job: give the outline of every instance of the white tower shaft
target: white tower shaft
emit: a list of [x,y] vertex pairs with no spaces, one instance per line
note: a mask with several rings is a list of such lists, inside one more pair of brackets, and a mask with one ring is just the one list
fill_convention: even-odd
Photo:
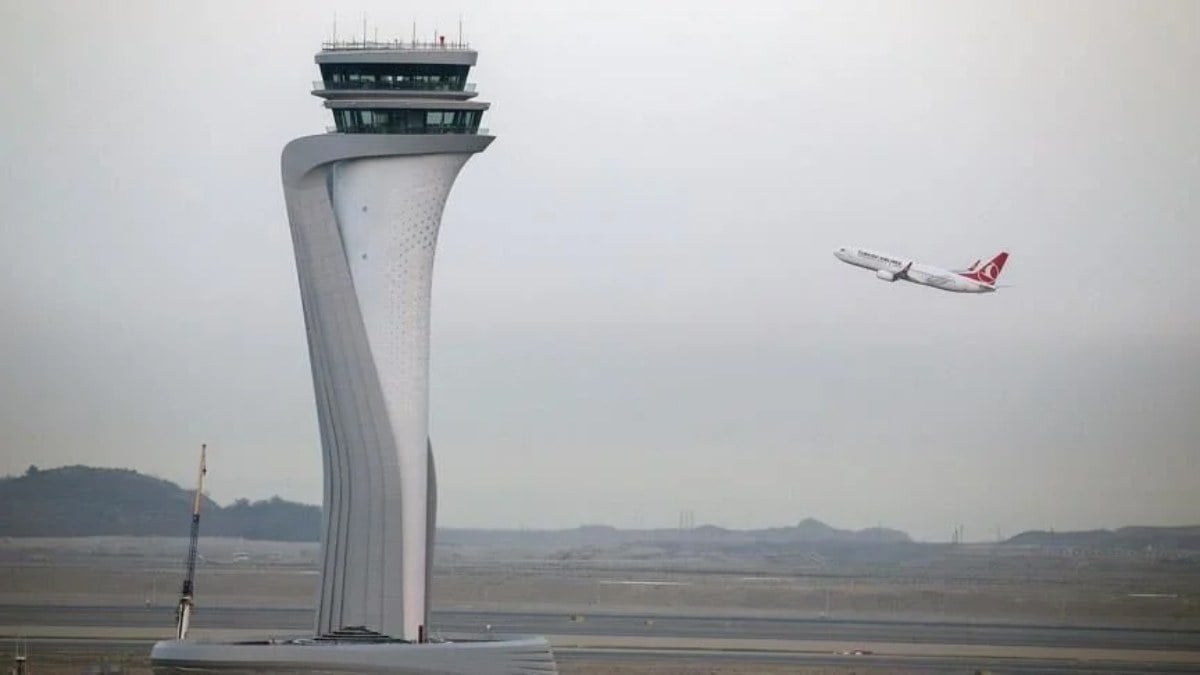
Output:
[[428,621],[429,566],[434,528],[435,491],[428,440],[429,331],[433,262],[443,206],[456,175],[472,153],[484,149],[492,138],[471,135],[395,136],[365,135],[319,135],[296,140],[284,151],[284,183],[293,234],[310,350],[325,468],[322,579],[316,630],[323,635],[348,627],[362,627],[400,639],[419,640]]

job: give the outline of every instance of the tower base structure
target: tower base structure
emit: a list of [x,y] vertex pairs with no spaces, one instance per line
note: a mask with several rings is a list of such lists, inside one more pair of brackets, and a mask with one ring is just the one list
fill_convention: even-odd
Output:
[[166,641],[155,643],[151,653],[152,668],[155,675],[194,675],[198,673],[245,674],[270,672],[333,675],[372,673],[395,675],[428,675],[435,672],[453,675],[491,675],[497,673],[544,675],[558,672],[549,642],[543,637],[503,635],[460,636],[440,642],[410,643],[391,641],[368,642],[305,638],[287,638],[236,642]]

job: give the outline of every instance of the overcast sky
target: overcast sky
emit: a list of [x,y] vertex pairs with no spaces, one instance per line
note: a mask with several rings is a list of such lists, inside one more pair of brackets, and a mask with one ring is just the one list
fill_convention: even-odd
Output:
[[[473,71],[496,143],[465,166],[446,208],[434,285],[432,424],[444,526],[674,526],[685,508],[700,522],[733,527],[782,526],[812,515],[839,527],[894,526],[923,539],[948,539],[959,522],[972,540],[1023,529],[1200,523],[1200,123],[1200,3],[1192,2],[428,2],[145,2],[7,2],[0,5],[5,94],[0,100],[0,474],[70,464],[129,467],[190,486],[199,443],[211,444],[209,491],[217,501],[278,495],[319,504],[321,461],[302,317],[278,168],[283,144],[332,123],[309,88],[319,74],[311,58],[338,18],[338,36],[360,33],[365,12],[371,36],[455,35],[460,12],[480,63]],[[999,293],[973,297],[880,281],[830,255],[841,244],[862,245],[949,267],[1010,250]]]

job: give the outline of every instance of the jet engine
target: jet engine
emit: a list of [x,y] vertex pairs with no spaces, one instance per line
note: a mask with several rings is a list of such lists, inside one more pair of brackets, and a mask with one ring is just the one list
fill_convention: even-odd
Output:
[[896,278],[895,273],[885,270],[878,270],[876,273],[876,277],[881,280],[889,282],[894,282]]

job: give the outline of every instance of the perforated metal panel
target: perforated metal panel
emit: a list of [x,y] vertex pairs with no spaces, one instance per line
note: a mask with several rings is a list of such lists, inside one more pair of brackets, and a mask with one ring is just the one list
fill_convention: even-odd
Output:
[[428,448],[428,382],[430,301],[434,255],[444,201],[460,168],[472,154],[486,147],[491,138],[463,137],[326,135],[297,139],[284,150],[283,175],[309,342],[326,477],[322,536],[323,558],[316,630],[321,635],[349,626],[361,626],[394,637],[415,641],[420,625],[426,620],[434,491]]
[[383,494],[371,500],[385,520],[371,535],[383,537],[381,562],[384,623],[392,624],[396,603],[401,603],[406,633],[415,631],[424,617],[427,473],[430,306],[435,248],[445,201],[456,175],[470,155],[448,154],[341,161],[333,165],[331,181],[334,210],[394,441],[394,456],[380,459],[398,465],[399,483],[383,485]]

